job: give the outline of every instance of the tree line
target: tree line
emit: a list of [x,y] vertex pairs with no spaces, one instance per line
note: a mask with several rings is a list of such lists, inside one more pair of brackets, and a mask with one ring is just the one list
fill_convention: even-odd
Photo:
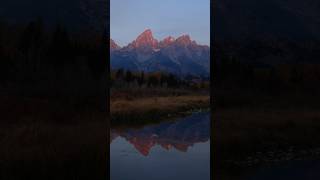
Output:
[[209,81],[205,81],[201,79],[197,79],[193,76],[189,75],[189,76],[183,78],[178,76],[171,73],[161,72],[151,72],[137,71],[133,71],[122,69],[118,69],[116,70],[112,70],[110,78],[111,86],[115,88],[134,87],[157,88],[181,88],[204,89],[209,88]]

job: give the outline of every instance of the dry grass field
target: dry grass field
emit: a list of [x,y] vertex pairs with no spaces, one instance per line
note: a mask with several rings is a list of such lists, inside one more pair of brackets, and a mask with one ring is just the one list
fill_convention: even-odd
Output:
[[209,95],[182,95],[180,96],[165,96],[145,97],[125,99],[121,98],[111,100],[110,105],[111,119],[113,122],[122,121],[132,121],[130,122],[145,121],[171,117],[184,112],[198,109],[207,108],[209,107]]
[[117,100],[111,101],[111,113],[112,115],[120,113],[139,114],[141,114],[145,112],[154,111],[172,112],[181,110],[185,110],[199,108],[201,107],[208,106],[209,100],[209,96],[205,96],[201,95],[197,96],[196,95],[192,96],[188,96],[183,96],[161,97],[151,97],[138,99],[128,100]]

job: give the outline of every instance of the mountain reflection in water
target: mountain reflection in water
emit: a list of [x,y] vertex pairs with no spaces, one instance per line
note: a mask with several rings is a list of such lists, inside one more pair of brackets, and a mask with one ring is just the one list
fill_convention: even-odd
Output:
[[187,152],[189,147],[193,146],[195,143],[199,143],[208,141],[210,136],[210,128],[209,113],[198,113],[193,115],[177,121],[173,122],[164,122],[159,124],[146,126],[139,129],[130,128],[118,130],[112,129],[110,133],[111,143],[115,139],[119,137],[123,138],[135,147],[142,155],[147,156],[149,155],[150,151],[154,146],[159,145],[163,148],[167,150],[174,148],[181,152]]
[[196,113],[190,116],[173,121],[164,122],[152,125],[148,125],[138,128],[129,127],[118,129],[111,129],[110,140],[110,176],[111,180],[138,180],[142,179],[155,180],[175,180],[179,179],[188,180],[193,180],[197,179],[206,180],[210,180],[210,112],[204,113]]

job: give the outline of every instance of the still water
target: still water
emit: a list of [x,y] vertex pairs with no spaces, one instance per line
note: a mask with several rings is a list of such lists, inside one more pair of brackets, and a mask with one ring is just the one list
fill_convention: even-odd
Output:
[[210,113],[205,113],[196,113],[188,117],[175,120],[177,121],[164,122],[152,125],[148,125],[138,128],[130,127],[118,129],[112,129],[110,135],[111,139],[110,150],[110,164],[111,180],[198,180],[210,180]]

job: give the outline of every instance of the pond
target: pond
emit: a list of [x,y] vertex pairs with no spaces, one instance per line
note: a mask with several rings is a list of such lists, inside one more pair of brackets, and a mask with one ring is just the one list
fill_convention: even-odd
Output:
[[166,121],[161,123],[143,126],[138,128],[134,127],[127,127],[119,129],[111,129],[110,136],[111,140],[110,149],[110,173],[111,180],[178,180],[193,180],[197,179],[202,180],[210,180],[210,112],[203,112],[201,113],[195,113],[187,117],[181,118],[174,121]]

